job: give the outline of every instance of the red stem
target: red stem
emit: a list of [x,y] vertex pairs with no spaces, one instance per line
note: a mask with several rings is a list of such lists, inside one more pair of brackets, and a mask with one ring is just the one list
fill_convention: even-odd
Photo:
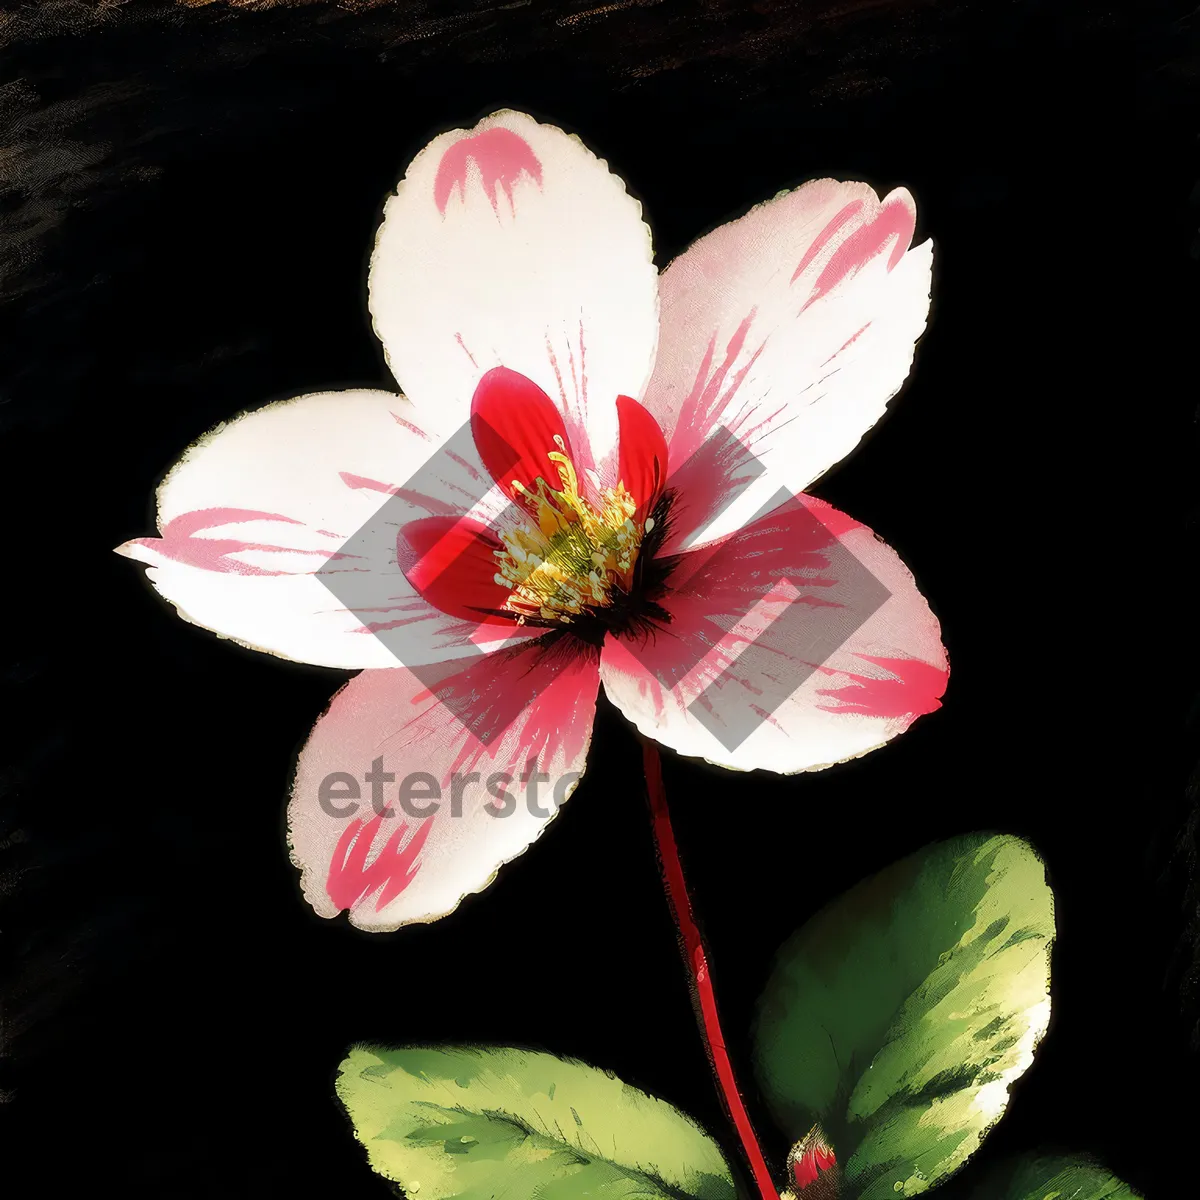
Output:
[[670,818],[657,747],[646,741],[643,745],[643,761],[655,840],[666,890],[680,939],[700,1028],[727,1112],[737,1132],[762,1200],[780,1200],[740,1095],[721,1029],[715,997],[700,931],[696,924]]

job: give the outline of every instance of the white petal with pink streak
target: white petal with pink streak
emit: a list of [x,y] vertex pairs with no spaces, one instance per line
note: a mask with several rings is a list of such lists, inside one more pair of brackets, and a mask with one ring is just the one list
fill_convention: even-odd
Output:
[[[753,519],[780,489],[796,494],[848,454],[883,413],[908,373],[929,309],[932,243],[908,249],[916,213],[911,196],[900,188],[881,201],[867,184],[817,180],[763,204],[699,240],[667,268],[660,281],[661,331],[655,370],[643,402],[667,433],[674,485],[691,496],[691,513],[705,520],[700,529],[683,529],[692,545],[718,537]],[[721,509],[719,474],[699,458],[688,462],[717,425],[733,433],[766,471],[712,519],[712,511]]]
[[[475,511],[493,511],[502,499],[477,461],[452,459],[441,449],[452,431],[444,413],[421,414],[420,425],[405,398],[376,390],[311,394],[271,405],[217,428],[189,449],[168,475],[158,491],[159,537],[133,539],[118,552],[148,564],[151,583],[186,619],[247,646],[301,662],[340,668],[396,667],[395,647],[370,631],[400,621],[415,631],[405,637],[402,661],[410,665],[477,653],[476,643],[494,646],[504,635],[446,617],[417,596],[401,572],[393,552],[399,505],[413,518],[455,507],[466,508],[483,492]],[[343,569],[355,571],[357,601],[351,610],[321,580]],[[355,532],[368,530],[379,521],[371,553],[333,559]],[[393,497],[420,470],[425,492],[408,504]]]
[[863,755],[904,731],[919,715],[937,709],[949,673],[939,625],[900,558],[865,527],[814,498],[802,497],[802,505],[779,510],[718,544],[687,553],[669,582],[674,589],[660,601],[673,620],[645,643],[608,639],[602,652],[601,673],[606,693],[644,734],[686,755],[738,770],[764,769],[787,774],[820,768]]
[[[300,755],[288,816],[293,861],[301,868],[303,894],[319,915],[330,918],[347,909],[352,924],[377,933],[439,918],[452,912],[465,896],[485,889],[503,864],[525,851],[557,812],[556,798],[568,799],[584,769],[599,683],[596,654],[568,655],[529,645],[444,669],[436,682],[424,671],[425,684],[408,670],[367,671],[353,679],[334,698]],[[415,815],[400,806],[399,786],[418,772],[430,775],[414,792]],[[377,796],[364,779],[375,762],[395,780],[379,781]],[[347,780],[329,782],[323,806],[321,786],[334,773],[357,779],[358,798]],[[529,805],[529,762],[548,780],[533,780],[535,813]],[[458,810],[454,806],[455,776],[460,779]],[[439,806],[429,816],[420,813],[431,802]],[[512,804],[495,799],[497,792],[510,796]]]
[[650,374],[657,335],[657,296],[650,233],[625,185],[575,137],[516,112],[502,110],[467,130],[457,129],[437,137],[416,157],[385,208],[370,269],[370,308],[393,373],[423,413],[428,406],[448,406],[465,422],[475,387],[485,371],[500,365],[526,375],[562,406],[580,467],[592,467],[584,429],[596,447],[595,461],[609,453],[616,434],[615,400],[619,393],[639,397]]

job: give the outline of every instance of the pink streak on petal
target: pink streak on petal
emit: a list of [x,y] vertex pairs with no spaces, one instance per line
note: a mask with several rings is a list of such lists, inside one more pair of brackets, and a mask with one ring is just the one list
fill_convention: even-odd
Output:
[[447,150],[441,159],[434,182],[434,199],[440,213],[445,214],[449,200],[456,188],[465,200],[470,162],[474,162],[478,168],[484,190],[495,212],[499,212],[498,188],[503,189],[515,214],[513,195],[514,187],[524,173],[528,175],[541,187],[543,167],[530,146],[519,135],[503,127],[495,127],[473,137],[460,139]]
[[175,531],[177,535],[187,537],[202,530],[227,525],[259,520],[272,520],[299,526],[302,522],[284,515],[257,510],[249,510],[221,507],[214,507],[181,514],[170,522],[167,527]]
[[402,498],[432,514],[441,515],[459,515],[462,511],[462,506],[405,488],[348,472],[338,472],[345,485],[353,490],[365,490]]
[[565,412],[568,407],[569,402],[564,383],[563,377],[551,339],[548,335],[545,340],[545,344],[548,358],[555,377],[560,400],[559,408]]
[[[255,576],[279,576],[289,572],[267,570],[229,557],[234,554],[250,551],[306,553],[298,548],[229,538],[209,538],[193,536],[207,529],[253,521],[274,521],[296,526],[304,523],[280,514],[231,508],[211,508],[184,513],[170,521],[163,529],[161,538],[140,538],[132,543],[145,547],[183,564],[208,571]],[[314,551],[323,562],[341,556],[324,550]]]
[[580,399],[582,405],[586,408],[588,389],[588,380],[586,368],[586,347],[583,322],[581,318],[578,329],[579,341]]
[[358,905],[378,892],[374,910],[380,911],[409,885],[420,866],[419,853],[432,828],[433,818],[426,819],[406,841],[402,842],[409,826],[401,822],[369,865],[366,860],[384,819],[380,813],[370,821],[355,820],[350,822],[339,840],[331,861],[326,883],[329,896],[339,910],[345,910]]
[[858,330],[829,357],[820,364],[822,368],[826,366],[835,359],[857,340],[871,326],[871,322],[868,322]]
[[847,224],[863,207],[864,201],[860,199],[847,204],[834,216],[806,250],[791,278],[793,283],[815,259],[821,251],[843,226]]
[[431,441],[430,435],[415,424],[402,417],[397,414],[393,413],[393,419],[397,424],[415,434],[426,441]]
[[397,495],[400,489],[394,485],[389,484],[352,473],[339,471],[339,476],[348,488],[355,490],[370,490],[389,495]]
[[855,682],[844,687],[820,690],[818,694],[837,702],[818,706],[826,711],[841,713],[855,713],[875,717],[908,717],[908,723],[939,708],[948,678],[948,671],[917,659],[882,657],[858,653],[856,657],[888,671],[892,677],[885,679],[849,674]]
[[[726,345],[723,360],[713,369],[716,347],[714,335],[699,366],[690,393],[682,403],[674,431],[669,440],[672,461],[682,464],[694,454],[710,431],[716,413],[728,412],[741,385],[763,351],[765,340],[756,346],[743,366],[734,374],[733,367],[745,347],[757,314],[755,307],[742,320]],[[737,423],[727,419],[725,423],[729,427]]]
[[911,207],[901,199],[884,204],[875,218],[850,234],[833,255],[820,274],[802,311],[875,258],[891,240],[896,239],[887,263],[889,273],[903,257],[908,248],[915,229],[915,215]]
[[466,345],[461,332],[455,332],[455,339],[466,355],[472,366],[478,368],[477,362],[469,349]]

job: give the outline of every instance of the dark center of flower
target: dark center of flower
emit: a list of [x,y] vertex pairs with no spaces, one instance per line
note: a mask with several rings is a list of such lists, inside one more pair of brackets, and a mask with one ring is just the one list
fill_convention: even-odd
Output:
[[652,637],[656,627],[670,622],[670,615],[658,602],[665,592],[668,578],[676,563],[677,555],[662,556],[659,552],[669,530],[671,495],[669,491],[660,498],[642,530],[638,552],[628,575],[613,582],[606,594],[606,604],[585,607],[564,632],[591,644],[601,645],[606,634],[635,638]]
[[614,484],[606,487],[598,474],[574,453],[562,414],[541,388],[516,371],[497,366],[483,375],[472,401],[471,434],[484,468],[514,504],[502,520],[490,526],[470,516],[432,516],[405,523],[397,540],[397,559],[409,581],[428,602],[450,615],[484,623],[518,625],[599,645],[607,634],[647,634],[670,618],[658,602],[675,560],[663,554],[672,501],[666,487],[668,453],[663,433],[649,412],[629,397],[617,396],[619,435]]
[[622,484],[602,490],[594,504],[581,494],[577,472],[561,435],[553,438],[558,449],[546,453],[560,480],[556,488],[539,475],[532,490],[514,478],[510,484],[514,495],[532,515],[536,524],[501,533],[502,548],[494,552],[499,565],[495,583],[512,589],[504,607],[522,622],[531,617],[566,626],[577,621],[585,612],[612,606],[614,590],[628,584],[645,535],[654,528],[651,520],[639,525],[634,519],[638,505]]
[[496,584],[511,589],[502,610],[515,616],[519,624],[532,624],[597,645],[607,633],[624,634],[648,633],[654,622],[668,622],[669,616],[656,602],[672,564],[655,554],[665,540],[670,506],[669,496],[663,495],[650,515],[639,521],[638,504],[621,480],[614,487],[601,489],[591,501],[581,492],[578,475],[563,439],[555,437],[557,449],[546,454],[559,479],[557,488],[540,475],[529,488],[514,478],[511,493],[528,511],[534,522],[499,534],[502,546],[493,553],[497,561]]

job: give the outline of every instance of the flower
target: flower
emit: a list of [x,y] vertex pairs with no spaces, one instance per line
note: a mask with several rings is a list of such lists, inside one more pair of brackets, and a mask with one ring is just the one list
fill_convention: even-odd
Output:
[[[246,414],[200,439],[167,476],[158,493],[160,536],[129,541],[118,552],[148,564],[151,583],[187,619],[247,646],[306,663],[358,670],[316,724],[299,758],[289,813],[290,845],[308,901],[324,917],[348,909],[354,925],[381,931],[446,915],[531,844],[547,823],[548,782],[561,803],[583,774],[599,687],[644,734],[684,754],[740,770],[809,771],[880,747],[938,704],[949,672],[937,622],[898,556],[860,523],[801,491],[850,452],[904,382],[928,311],[932,246],[911,247],[916,207],[904,188],[879,199],[869,185],[821,179],[780,195],[703,237],[659,275],[639,203],[579,139],[508,110],[429,143],[387,201],[369,270],[369,311],[403,395],[365,389],[305,395]],[[385,555],[355,554],[350,538],[364,528],[391,541]],[[339,573],[355,585],[355,603],[337,603]],[[383,518],[392,502],[408,506],[398,531]],[[386,631],[404,632],[406,649],[399,666]]]
[[799,1142],[792,1147],[787,1160],[789,1183],[795,1187],[795,1192],[789,1188],[781,1192],[780,1200],[796,1200],[797,1195],[803,1196],[803,1200],[837,1200],[839,1189],[840,1170],[833,1150],[826,1140],[821,1127],[817,1125]]

